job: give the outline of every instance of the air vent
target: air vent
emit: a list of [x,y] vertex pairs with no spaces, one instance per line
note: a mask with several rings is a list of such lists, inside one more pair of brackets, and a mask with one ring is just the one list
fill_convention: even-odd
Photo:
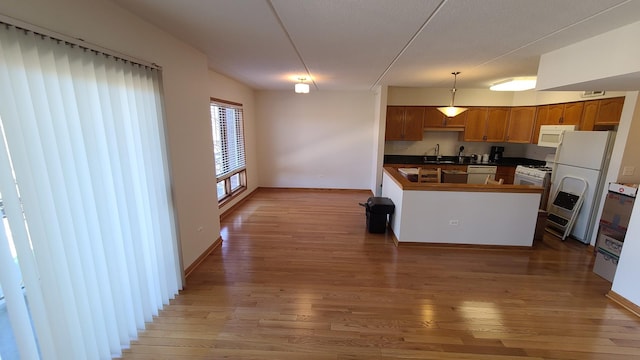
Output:
[[605,93],[605,91],[584,91],[582,95],[583,98],[592,97],[603,96]]

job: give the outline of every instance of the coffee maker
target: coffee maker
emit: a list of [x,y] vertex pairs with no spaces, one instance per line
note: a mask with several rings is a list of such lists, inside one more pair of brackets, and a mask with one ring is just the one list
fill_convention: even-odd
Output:
[[491,146],[489,160],[493,162],[496,162],[502,159],[504,150],[504,146]]

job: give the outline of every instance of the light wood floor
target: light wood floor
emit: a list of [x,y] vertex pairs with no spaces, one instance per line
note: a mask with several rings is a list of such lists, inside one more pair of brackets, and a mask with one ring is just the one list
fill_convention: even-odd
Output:
[[222,222],[223,245],[204,261],[189,278],[187,286],[125,353],[124,359],[393,359],[607,359],[640,359],[640,320],[605,297],[611,284],[591,272],[593,257],[585,246],[573,240],[562,242],[551,236],[535,244],[533,250],[507,249],[443,248],[428,246],[394,246],[390,236],[366,233],[364,209],[357,204],[366,200],[367,192],[271,190],[261,190]]

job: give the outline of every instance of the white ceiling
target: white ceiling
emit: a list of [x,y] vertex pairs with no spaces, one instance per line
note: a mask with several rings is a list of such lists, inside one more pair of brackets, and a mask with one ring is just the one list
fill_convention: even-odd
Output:
[[512,77],[536,75],[540,55],[593,36],[640,20],[640,0],[112,0],[116,3],[204,52],[208,56],[210,68],[255,88],[272,90],[291,89],[296,77],[310,75],[316,90],[367,90],[379,85],[418,87],[450,87],[453,80],[452,71],[460,71],[457,88],[486,88],[493,83]]

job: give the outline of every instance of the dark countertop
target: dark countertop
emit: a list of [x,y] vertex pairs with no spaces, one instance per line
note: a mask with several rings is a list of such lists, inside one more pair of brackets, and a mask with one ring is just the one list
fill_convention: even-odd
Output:
[[542,193],[543,189],[542,187],[526,185],[520,185],[504,184],[500,185],[486,184],[447,183],[424,183],[412,182],[404,176],[395,167],[383,167],[384,172],[388,174],[391,178],[403,191],[408,190],[435,191],[473,192],[492,192],[515,193]]
[[464,165],[495,165],[504,166],[531,165],[536,165],[541,166],[545,165],[545,161],[516,157],[506,157],[495,162],[491,161],[487,163],[482,163],[474,161],[469,157],[463,157],[462,161],[458,161],[460,160],[458,156],[441,156],[440,161],[436,161],[436,156],[406,155],[384,155],[384,164],[441,164]]

